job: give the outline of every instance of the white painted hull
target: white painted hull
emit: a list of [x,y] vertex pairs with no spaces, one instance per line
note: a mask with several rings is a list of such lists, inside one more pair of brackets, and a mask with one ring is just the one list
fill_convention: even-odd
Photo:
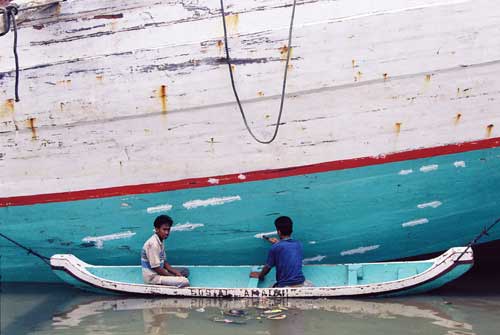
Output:
[[[12,102],[14,81],[11,49],[12,33],[1,38],[0,85],[0,198],[168,181],[304,165],[477,140],[497,136],[500,65],[500,48],[497,38],[500,28],[500,9],[494,1],[468,0],[314,1],[300,2],[297,8],[292,56],[283,121],[277,140],[268,147],[255,143],[245,130],[231,91],[227,65],[223,62],[222,28],[218,1],[88,1],[68,0],[56,8],[39,13],[19,26],[19,50],[21,67],[19,104]],[[291,1],[260,0],[256,1],[227,1],[231,54],[234,60],[237,85],[252,127],[260,137],[270,137],[277,114],[284,58],[280,51],[286,42]]]

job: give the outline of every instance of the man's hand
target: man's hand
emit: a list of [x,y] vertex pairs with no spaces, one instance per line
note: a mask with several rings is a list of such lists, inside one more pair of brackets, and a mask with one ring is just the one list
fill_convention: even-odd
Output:
[[261,272],[250,272],[250,278],[259,278],[260,280],[260,276]]
[[178,271],[174,269],[171,271],[170,272],[175,276],[182,276],[182,274]]
[[278,243],[280,241],[276,238],[269,238],[268,241],[272,244]]

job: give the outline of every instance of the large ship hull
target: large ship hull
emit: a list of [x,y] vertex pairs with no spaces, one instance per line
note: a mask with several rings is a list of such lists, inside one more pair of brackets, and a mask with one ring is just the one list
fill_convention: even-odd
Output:
[[[99,264],[137,264],[141,245],[151,235],[154,216],[164,213],[172,216],[177,224],[167,244],[169,261],[179,264],[255,264],[264,262],[267,245],[256,237],[274,230],[272,222],[279,215],[290,215],[296,223],[294,237],[303,241],[306,262],[362,262],[410,257],[440,251],[469,242],[483,227],[499,217],[500,153],[498,100],[500,96],[500,42],[491,36],[499,36],[500,10],[492,1],[441,0],[341,1],[307,1],[298,3],[292,48],[285,47],[292,3],[272,0],[226,1],[230,48],[237,85],[250,125],[260,138],[270,138],[275,126],[286,54],[292,50],[283,117],[276,142],[269,145],[258,144],[248,135],[234,102],[225,57],[219,1],[84,1],[72,0],[20,19],[18,52],[20,56],[20,103],[12,100],[15,75],[11,33],[0,39],[0,232],[42,254],[71,253],[88,262]],[[56,281],[43,262],[2,238],[1,276],[3,281]],[[500,233],[492,231],[487,241],[500,239]]]
[[[500,147],[488,148],[499,144],[500,140],[489,140],[458,146],[450,146],[403,153],[287,169],[246,173],[157,184],[140,185],[80,192],[53,194],[2,199],[2,232],[14,240],[21,241],[42,254],[49,255],[65,250],[70,251],[84,259],[92,259],[107,264],[137,264],[142,243],[152,234],[152,220],[161,213],[170,214],[177,222],[167,243],[169,261],[176,264],[259,264],[265,261],[267,245],[259,236],[273,234],[273,219],[280,215],[290,215],[295,221],[294,235],[305,244],[305,262],[333,263],[402,258],[439,251],[454,245],[466,245],[498,214],[500,175]],[[38,259],[15,246],[2,243],[2,278],[8,281],[53,280],[50,270]],[[485,241],[499,239],[500,231],[493,231]],[[26,271],[26,264],[36,269],[37,275]],[[218,180],[218,185],[207,186],[209,180]],[[456,152],[437,156],[437,152]]]

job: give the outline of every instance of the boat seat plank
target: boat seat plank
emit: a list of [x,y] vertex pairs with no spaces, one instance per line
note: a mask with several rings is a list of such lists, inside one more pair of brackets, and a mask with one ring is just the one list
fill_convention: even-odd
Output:
[[352,264],[348,265],[348,279],[347,281],[349,286],[353,285],[357,285],[359,280],[363,279],[363,266],[361,265],[355,264]]

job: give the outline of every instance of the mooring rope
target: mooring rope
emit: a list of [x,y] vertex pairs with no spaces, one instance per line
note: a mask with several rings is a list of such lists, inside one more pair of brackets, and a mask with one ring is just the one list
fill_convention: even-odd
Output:
[[458,262],[465,253],[480,240],[483,236],[487,236],[489,231],[496,225],[500,222],[500,218],[499,218],[487,228],[486,227],[484,228],[483,229],[480,234],[477,235],[467,246],[467,247],[460,255],[457,259],[456,261]]
[[32,249],[28,247],[24,246],[16,241],[8,237],[2,233],[0,233],[0,236],[4,238],[17,246],[27,251],[29,256],[29,254],[31,254],[39,258],[49,266],[50,266],[50,258],[42,255]]
[[236,89],[233,71],[230,58],[228,42],[228,37],[224,7],[224,0],[220,0],[224,34],[224,39],[226,55],[226,60],[228,65],[232,87],[235,98],[246,128],[255,141],[262,144],[270,144],[276,139],[280,125],[283,110],[287,78],[288,68],[290,57],[292,50],[292,38],[296,4],[296,0],[293,1],[292,11],[289,29],[287,51],[287,56],[283,80],[281,98],[279,112],[273,136],[268,140],[261,140],[254,134],[249,125]]

